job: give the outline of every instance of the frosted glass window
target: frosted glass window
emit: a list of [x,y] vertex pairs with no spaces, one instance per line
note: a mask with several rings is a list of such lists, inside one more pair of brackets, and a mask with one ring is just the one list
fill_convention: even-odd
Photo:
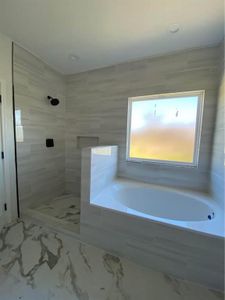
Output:
[[128,135],[127,156],[128,160],[148,160],[162,162],[168,162],[184,164],[196,165],[198,160],[198,155],[200,135],[202,108],[203,92],[192,92],[178,93],[165,95],[137,97],[129,99],[128,118]]

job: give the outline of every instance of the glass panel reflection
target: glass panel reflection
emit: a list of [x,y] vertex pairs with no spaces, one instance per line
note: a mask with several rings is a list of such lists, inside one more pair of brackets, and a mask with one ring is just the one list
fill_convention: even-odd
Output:
[[23,128],[21,118],[21,110],[15,110],[15,114],[16,130],[16,142],[23,142],[24,140]]

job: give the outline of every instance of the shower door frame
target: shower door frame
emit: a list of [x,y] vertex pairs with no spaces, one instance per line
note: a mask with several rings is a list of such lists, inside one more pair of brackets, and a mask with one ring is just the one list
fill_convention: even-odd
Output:
[[15,105],[14,100],[14,92],[13,75],[12,78],[12,82],[11,82],[4,78],[0,77],[0,84],[1,104],[0,102],[1,110],[0,120],[1,124],[1,149],[0,151],[4,153],[0,155],[1,163],[3,168],[4,180],[3,184],[4,188],[4,196],[0,200],[0,228],[6,224],[11,222],[15,220],[19,217],[19,212],[18,193],[17,170],[15,140],[15,124],[14,109]]
[[0,153],[0,182],[0,227],[6,224],[7,222],[7,205],[8,207],[7,201],[6,188],[6,184],[5,167],[6,169],[5,160],[5,134],[6,128],[5,130],[4,113],[4,106],[3,102],[5,97],[4,96],[4,85],[3,81],[0,81]]

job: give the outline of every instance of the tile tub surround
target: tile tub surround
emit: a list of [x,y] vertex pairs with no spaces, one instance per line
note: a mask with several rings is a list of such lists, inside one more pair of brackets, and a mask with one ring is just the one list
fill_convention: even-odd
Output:
[[[102,190],[111,183],[114,178],[116,178],[117,174],[118,149],[118,146],[99,146],[97,147],[89,147],[82,149],[82,162],[81,175],[82,179],[81,186],[81,194],[84,199],[89,199],[90,197],[94,197]],[[90,178],[93,178],[91,183]]]
[[[209,183],[209,172],[213,132],[217,99],[217,91],[219,84],[219,66],[221,62],[221,54],[220,47],[209,47],[207,48],[197,49],[178,52],[165,56],[149,58],[134,62],[126,63],[75,75],[67,77],[66,125],[66,184],[67,192],[78,192],[80,188],[80,151],[76,145],[76,137],[84,135],[91,136],[98,136],[100,145],[114,144],[119,145],[119,176],[159,184],[203,190],[208,189]],[[125,158],[128,97],[191,90],[206,90],[200,153],[199,168],[188,168],[126,162]]]
[[118,152],[118,146],[98,146],[100,147],[96,147],[84,149],[85,154],[83,154],[91,157],[91,169],[90,167],[92,182],[91,180],[90,191],[90,197],[93,198],[97,195],[108,185],[112,182],[112,180],[116,178],[117,172],[117,164],[118,158],[117,160]]
[[[17,142],[19,193],[20,203],[22,212],[27,207],[50,200],[65,193],[65,90],[64,77],[58,74],[37,58],[28,52],[16,45],[14,47],[14,72],[15,102],[16,110],[21,111],[21,124],[23,127],[23,132],[24,138],[23,142]],[[51,106],[47,99],[48,95],[59,98],[61,103],[57,106]],[[54,138],[55,148],[46,148],[45,142],[46,138]]]
[[153,271],[133,263],[128,260],[113,255],[101,249],[90,246],[71,237],[60,234],[32,223],[21,221],[1,230],[0,235],[0,290],[1,300],[51,300],[107,300],[134,300],[138,299],[145,300],[165,300],[222,300],[224,295],[220,292],[184,281],[176,279],[163,273]]
[[80,232],[82,239],[92,244],[126,257],[146,266],[166,273],[211,287],[222,290],[224,286],[224,238],[209,236],[203,234],[177,228],[161,223],[148,220],[122,213],[100,207],[92,206],[90,202],[91,191],[90,186],[97,180],[90,175],[95,175],[98,179],[98,170],[94,173],[90,170],[93,163],[92,150],[89,148],[82,151],[82,182],[81,205],[81,215]]
[[[95,197],[90,196],[90,203],[95,206],[115,211],[124,214],[142,218],[151,222],[158,222],[171,227],[194,232],[200,234],[205,234],[217,238],[225,238],[224,221],[224,212],[215,200],[214,200],[206,194],[165,187],[163,186],[149,184],[122,178],[116,178]],[[211,216],[210,220],[207,218]]]

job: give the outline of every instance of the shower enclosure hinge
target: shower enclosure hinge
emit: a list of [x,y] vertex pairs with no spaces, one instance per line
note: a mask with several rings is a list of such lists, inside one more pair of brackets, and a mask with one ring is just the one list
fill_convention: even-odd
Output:
[[8,204],[4,203],[4,211],[7,211],[7,205]]
[[0,103],[2,103],[2,97],[0,93]]
[[1,154],[1,158],[4,159],[4,152],[2,150]]

